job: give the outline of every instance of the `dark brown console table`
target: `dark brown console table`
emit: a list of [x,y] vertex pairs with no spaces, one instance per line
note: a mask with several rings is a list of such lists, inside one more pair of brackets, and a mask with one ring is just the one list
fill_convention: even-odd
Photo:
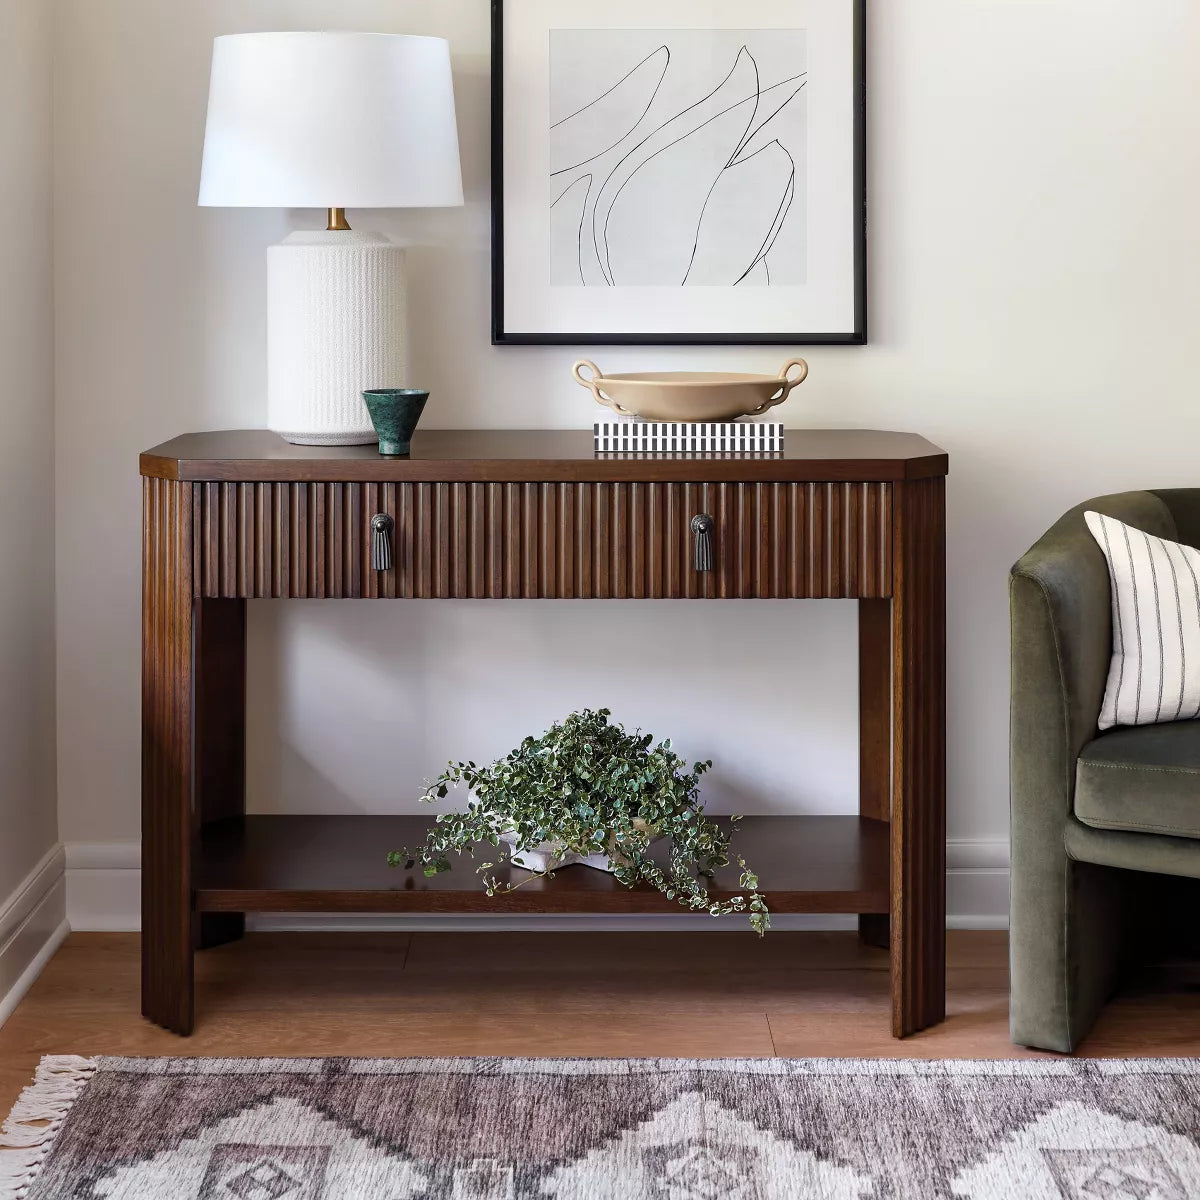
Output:
[[[775,913],[858,913],[863,938],[891,948],[893,1033],[901,1037],[940,1021],[945,1012],[945,453],[914,434],[855,431],[790,431],[783,456],[594,456],[587,432],[419,432],[410,459],[383,459],[371,448],[302,448],[261,430],[185,435],[143,454],[143,1013],[181,1035],[193,1030],[193,951],[241,936],[246,912],[675,912],[657,892],[621,887],[609,876],[579,868],[487,900],[470,870],[427,879],[387,868],[380,849],[418,840],[426,823],[419,817],[245,815],[245,600],[256,598],[844,598],[858,601],[861,767],[858,816],[747,818],[738,835]],[[713,570],[696,570],[690,522],[699,513],[713,517]],[[391,567],[380,570],[372,557],[372,522],[377,516],[387,538]],[[716,891],[731,891],[737,880],[717,878]]]

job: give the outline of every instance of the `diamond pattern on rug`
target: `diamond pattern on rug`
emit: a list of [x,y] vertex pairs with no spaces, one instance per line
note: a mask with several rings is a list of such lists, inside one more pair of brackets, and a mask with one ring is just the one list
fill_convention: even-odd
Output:
[[1122,1150],[1044,1150],[1052,1173],[1062,1195],[1073,1200],[1187,1200],[1187,1196],[1178,1177],[1154,1146]]
[[1200,1149],[1192,1140],[1156,1126],[1122,1118],[1075,1101],[1058,1105],[1017,1132],[979,1164],[960,1174],[953,1183],[953,1195],[974,1200],[1005,1200],[1013,1196],[1044,1200],[1183,1200],[1200,1195]]
[[321,1200],[329,1147],[300,1147],[232,1143],[218,1146],[211,1153],[198,1200]]
[[265,1104],[247,1107],[149,1159],[117,1167],[93,1185],[92,1196],[113,1200],[307,1200],[357,1196],[406,1200],[426,1193],[430,1181],[408,1160],[375,1146],[328,1116],[292,1098],[277,1098]]
[[750,1123],[697,1092],[683,1093],[647,1121],[574,1162],[555,1171],[543,1186],[544,1193],[562,1200],[857,1200],[875,1195],[874,1183],[847,1168],[820,1160],[813,1154]]
[[650,1148],[642,1155],[647,1176],[653,1181],[654,1195],[669,1200],[681,1195],[696,1200],[757,1200],[757,1180],[763,1177],[758,1152],[750,1146],[724,1146],[718,1150],[697,1138],[682,1144]]

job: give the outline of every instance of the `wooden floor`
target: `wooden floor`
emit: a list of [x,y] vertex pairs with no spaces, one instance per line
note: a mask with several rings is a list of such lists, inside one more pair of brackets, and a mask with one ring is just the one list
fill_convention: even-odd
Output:
[[[773,933],[761,941],[745,933],[250,934],[244,941],[198,955],[197,1032],[184,1040],[148,1024],[139,1016],[137,935],[73,933],[0,1033],[0,1115],[5,1114],[43,1054],[274,1056],[546,1055],[551,1056],[832,1056],[1017,1057],[1031,1053],[1010,1044],[1007,1023],[1007,944],[1003,932],[950,933],[948,1021],[904,1042],[888,1035],[888,978],[885,952],[862,947],[853,933]],[[1200,993],[1193,982],[1160,975],[1126,991],[1111,1004],[1080,1053],[1096,1055],[1200,1055]]]

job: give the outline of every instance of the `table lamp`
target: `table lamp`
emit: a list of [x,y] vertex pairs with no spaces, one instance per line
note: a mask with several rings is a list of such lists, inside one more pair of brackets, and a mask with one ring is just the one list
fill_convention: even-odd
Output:
[[375,435],[361,392],[367,389],[406,386],[404,251],[386,236],[352,230],[344,217],[346,208],[452,207],[464,203],[448,42],[432,37],[343,32],[291,32],[229,35],[215,38],[199,195],[200,206],[316,208],[329,212],[326,230],[294,233],[268,250],[268,426],[290,442],[306,445],[349,445],[373,443]]

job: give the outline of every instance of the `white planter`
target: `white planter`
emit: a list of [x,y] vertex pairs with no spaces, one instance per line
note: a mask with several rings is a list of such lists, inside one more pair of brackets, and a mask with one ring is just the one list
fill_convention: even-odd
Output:
[[[519,853],[514,851],[511,855],[513,865],[539,873],[553,871],[566,866],[580,864],[611,873],[615,869],[608,855],[598,854],[583,856],[568,850],[559,842],[543,842],[539,846]],[[500,839],[511,848],[515,848],[518,839],[517,834],[509,832],[500,835]]]

